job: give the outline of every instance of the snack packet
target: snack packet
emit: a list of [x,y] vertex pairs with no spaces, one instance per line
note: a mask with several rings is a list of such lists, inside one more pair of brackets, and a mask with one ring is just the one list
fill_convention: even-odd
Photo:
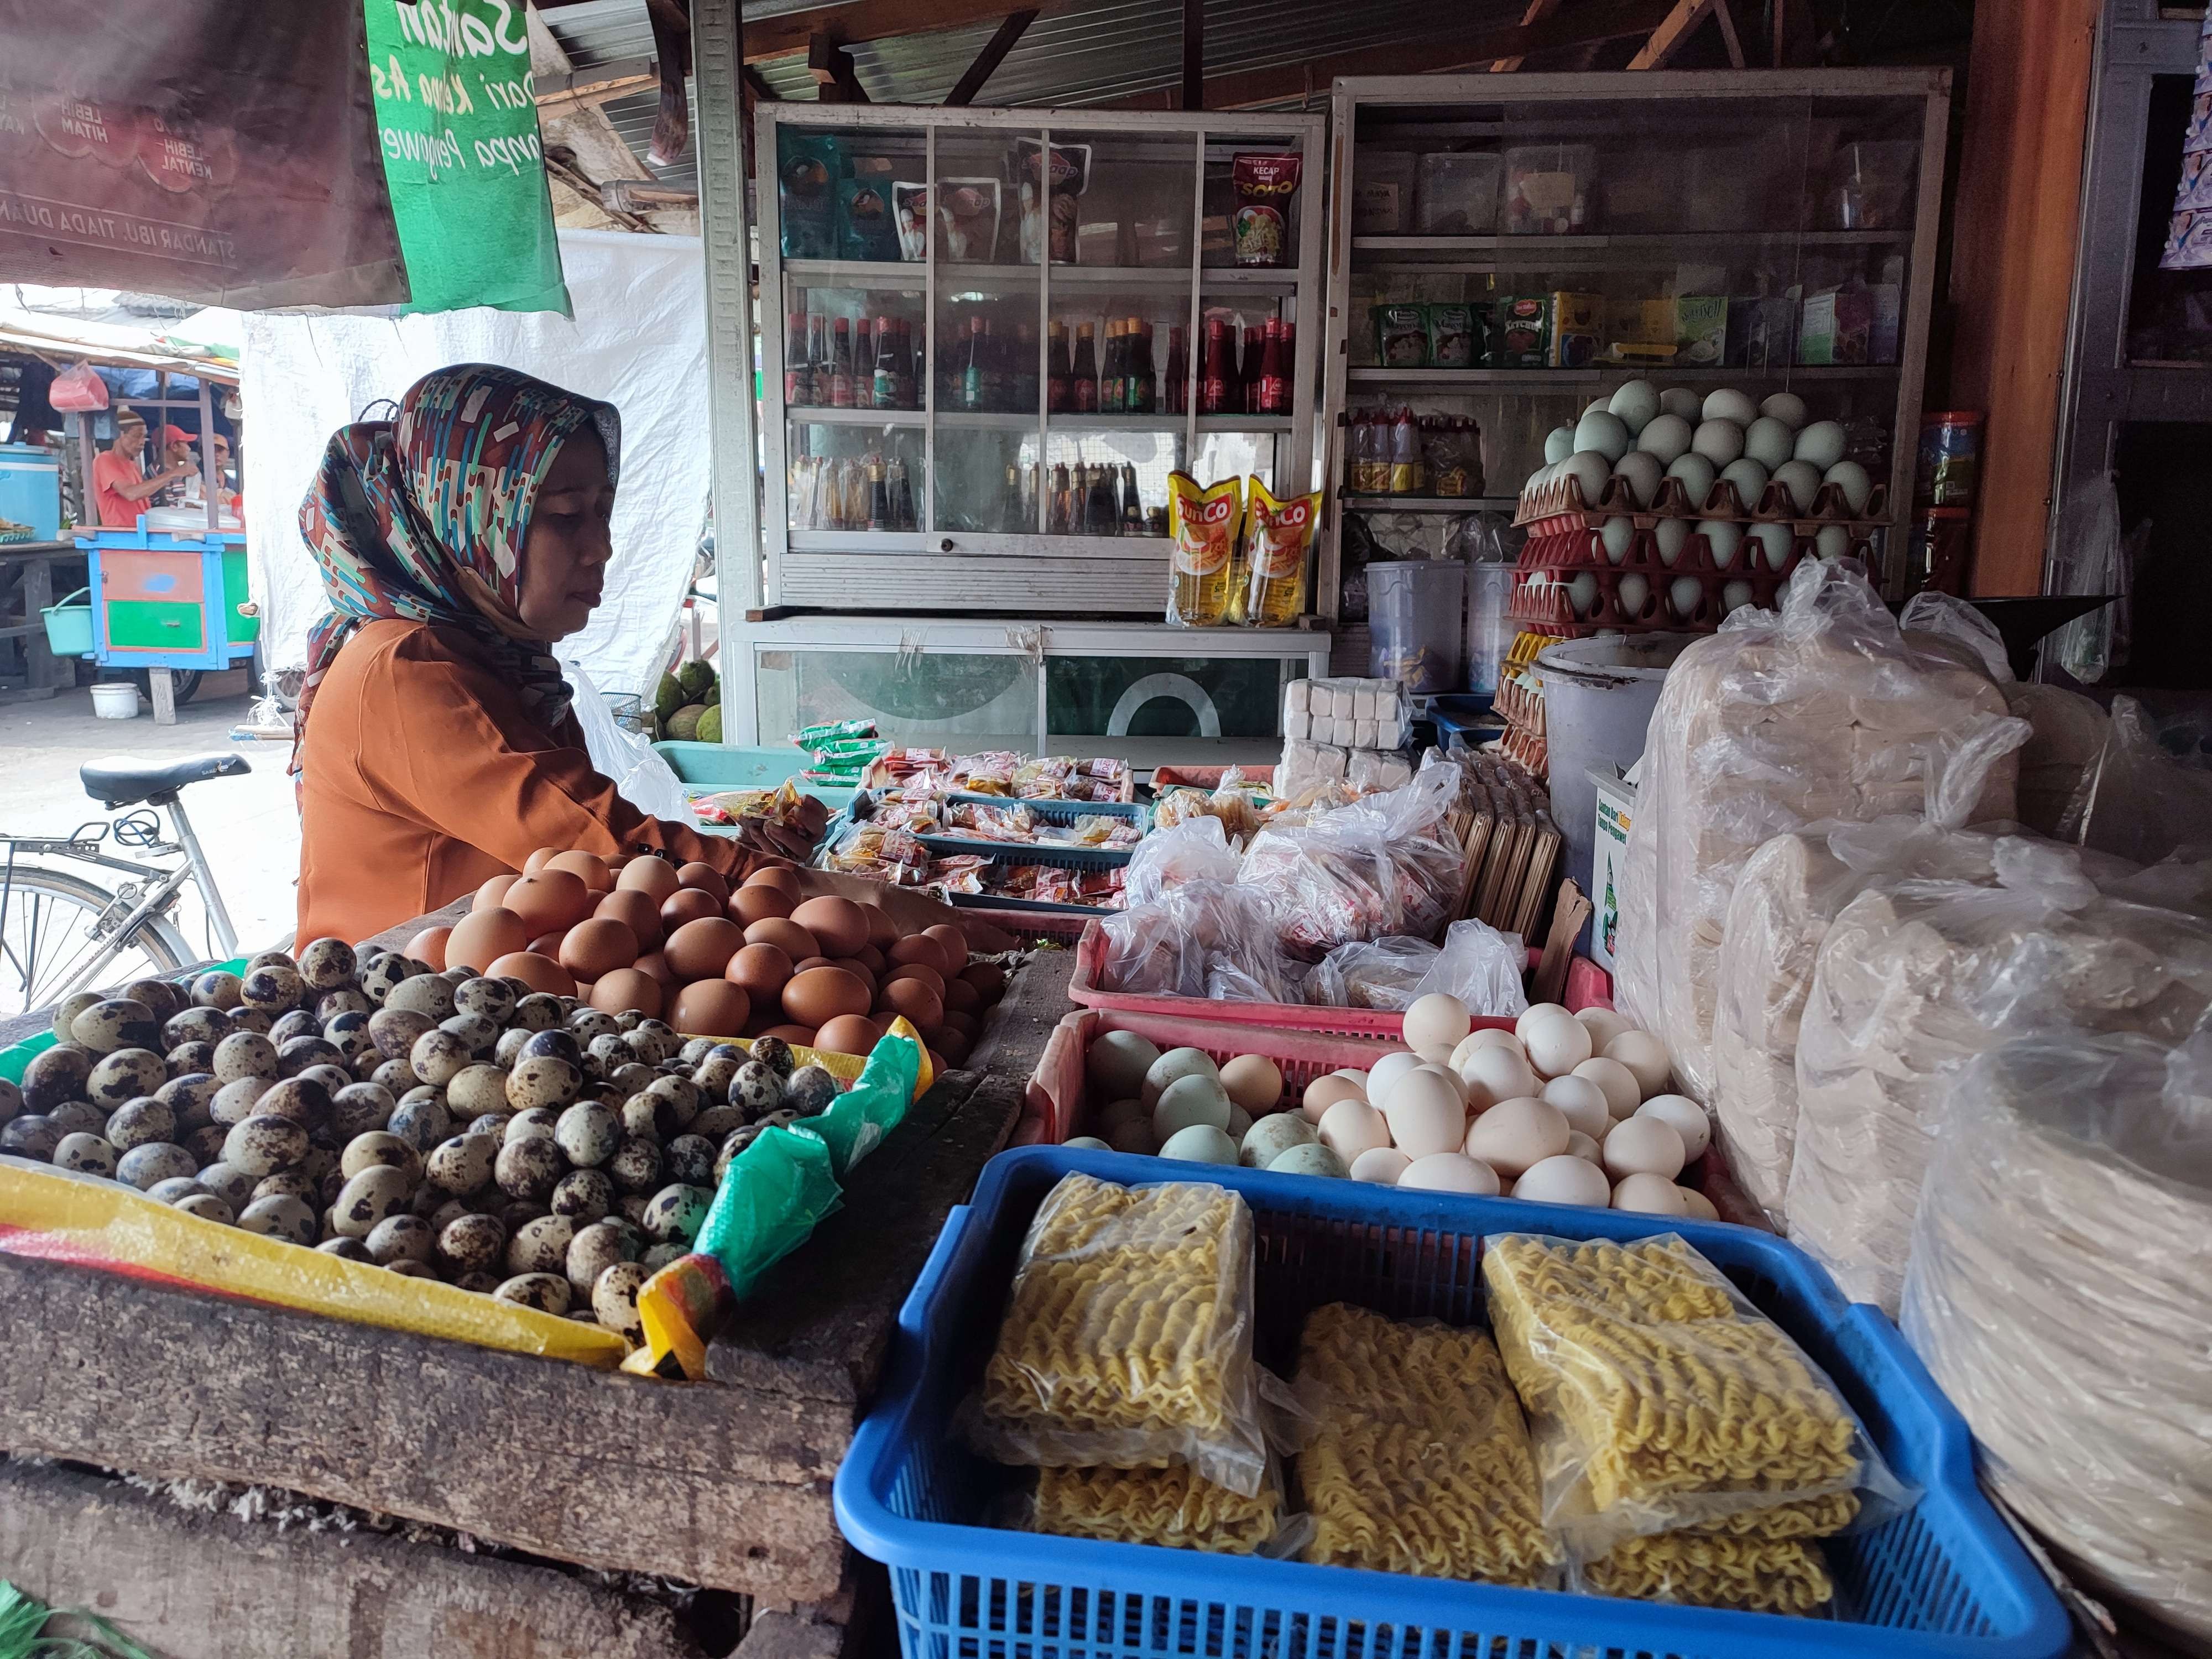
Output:
[[1304,159],[1297,155],[1239,154],[1232,160],[1232,185],[1236,203],[1232,228],[1236,264],[1241,267],[1279,267],[1290,264],[1290,206],[1299,185]]

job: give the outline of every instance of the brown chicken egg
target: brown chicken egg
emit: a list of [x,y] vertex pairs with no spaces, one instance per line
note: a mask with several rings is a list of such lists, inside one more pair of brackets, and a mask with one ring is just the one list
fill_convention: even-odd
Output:
[[987,1004],[995,1002],[1003,994],[1006,980],[1005,969],[999,963],[987,962],[970,963],[959,970],[958,977],[971,986]]
[[796,905],[803,896],[803,889],[795,870],[785,865],[769,865],[757,867],[746,878],[745,885],[751,886],[765,885],[773,887],[785,893]]
[[454,926],[446,942],[445,957],[448,966],[471,968],[481,975],[498,957],[526,950],[531,934],[520,917],[503,906],[478,907]]
[[840,1014],[866,1014],[873,999],[860,979],[839,968],[824,967],[798,972],[784,988],[781,1000],[784,1012],[793,1022],[817,1028]]
[[817,1030],[812,1047],[828,1052],[866,1057],[872,1051],[882,1035],[875,1022],[863,1015],[841,1015],[826,1021]]
[[945,981],[943,995],[944,1006],[949,1013],[974,1014],[981,1012],[986,1004],[974,985],[963,977]]
[[769,884],[748,884],[738,889],[727,902],[727,914],[744,927],[765,919],[789,917],[795,908],[791,897],[779,887]]
[[944,970],[948,976],[957,975],[967,964],[969,948],[966,935],[957,927],[948,923],[939,923],[924,929],[924,935],[936,940],[945,958]]
[[665,1000],[667,994],[672,994],[680,982],[678,976],[666,962],[661,951],[653,951],[641,956],[634,965],[637,970],[654,979],[663,988]]
[[852,957],[831,958],[830,964],[847,971],[860,981],[866,988],[872,1001],[878,989],[878,979],[865,964]]
[[615,879],[617,890],[638,890],[649,894],[657,904],[666,900],[680,885],[676,868],[660,858],[647,855],[634,859],[624,866]]
[[534,851],[527,856],[523,867],[523,874],[534,874],[541,869],[562,849],[552,848],[541,848]]
[[568,929],[562,929],[539,935],[528,942],[527,948],[530,952],[558,960]]
[[899,979],[916,979],[927,985],[942,1000],[945,994],[949,981],[933,965],[917,962],[890,967],[882,979],[884,985]]
[[857,961],[868,968],[872,975],[879,981],[885,977],[890,966],[882,951],[871,945],[864,945],[850,954],[850,959]]
[[848,957],[868,943],[868,921],[859,905],[849,899],[832,895],[807,899],[792,911],[792,920],[814,934],[824,954],[836,957]]
[[507,873],[490,878],[479,887],[472,901],[471,911],[482,910],[503,905],[506,893],[520,878],[517,874]]
[[945,1015],[941,996],[917,979],[906,979],[890,982],[882,987],[878,1009],[898,1013],[911,1021],[917,1028],[927,1031],[941,1024]]
[[972,1042],[978,1032],[978,1021],[968,1014],[948,1011],[943,1017],[941,1026],[945,1030],[957,1032]]
[[922,933],[902,937],[885,953],[890,963],[898,966],[916,963],[928,967],[942,978],[949,975],[939,942]]
[[593,894],[604,894],[612,889],[613,876],[605,861],[598,855],[584,850],[572,850],[559,854],[547,861],[544,868],[565,870],[579,877]]
[[670,933],[661,951],[670,968],[684,981],[720,977],[745,939],[741,929],[720,914],[716,905],[716,914],[689,921]]
[[558,960],[579,981],[595,981],[617,969],[630,969],[640,952],[640,941],[631,928],[621,921],[595,917],[580,922],[564,934]]
[[721,979],[704,979],[686,986],[677,995],[667,1018],[678,1032],[686,1036],[735,1036],[741,1032],[751,1013],[748,994],[738,986]]
[[718,908],[726,902],[730,893],[729,882],[722,872],[702,861],[683,865],[678,871],[679,888],[707,892],[713,897]]
[[744,930],[745,942],[771,944],[782,951],[795,964],[822,954],[817,943],[807,930],[788,919],[770,917],[751,924]]
[[966,1060],[973,1047],[968,1038],[951,1028],[939,1029],[924,1040],[936,1059],[933,1063],[939,1069],[960,1065]]
[[557,995],[574,996],[576,991],[574,977],[555,959],[525,951],[505,955],[493,961],[483,970],[487,976],[495,978],[511,977],[520,981],[535,991]]
[[635,937],[641,951],[658,949],[665,933],[659,912],[659,906],[650,895],[635,890],[616,890],[600,897],[593,911],[593,918],[617,921],[629,927]]
[[898,927],[879,905],[864,903],[861,907],[868,924],[868,945],[878,951],[887,953],[901,935]]
[[775,1037],[793,1046],[812,1047],[816,1035],[816,1028],[796,1024],[785,1024],[770,1027],[757,1035]]
[[588,915],[592,908],[592,894],[582,879],[571,872],[548,866],[518,880],[508,890],[505,905],[520,917],[533,936],[565,930]]
[[784,951],[770,943],[747,943],[734,953],[725,969],[725,977],[744,988],[757,1005],[779,1006],[782,988],[794,974],[793,963]]
[[694,889],[679,889],[662,901],[659,914],[665,933],[671,936],[681,927],[691,922],[708,918],[723,918],[723,905],[708,893]]
[[453,929],[445,927],[435,927],[422,930],[410,939],[404,951],[407,957],[426,963],[435,971],[443,972],[447,965],[447,954],[448,941]]

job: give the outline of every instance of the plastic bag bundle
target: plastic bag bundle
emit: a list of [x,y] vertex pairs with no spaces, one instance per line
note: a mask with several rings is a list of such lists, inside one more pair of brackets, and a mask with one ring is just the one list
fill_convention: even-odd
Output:
[[1252,1346],[1254,1222],[1242,1198],[1219,1187],[1187,1182],[1134,1189],[1071,1173],[1048,1194],[1025,1237],[1004,1319],[965,1426],[976,1449],[1003,1462],[1042,1467],[1163,1468],[1186,1463],[1198,1475],[1249,1498],[1260,1493],[1267,1464]]
[[1296,1387],[1300,1402],[1316,1426],[1298,1462],[1300,1482],[1316,1529],[1305,1559],[1317,1564],[1533,1587],[1555,1583],[1561,1553],[1540,1519],[1538,1483],[1522,1414],[1493,1343],[1485,1332],[1429,1323],[1401,1323],[1348,1304],[1333,1303],[1310,1314],[1301,1336]]
[[1905,1335],[1974,1431],[1982,1476],[2097,1595],[2119,1599],[2203,1644],[2212,1641],[2212,1306],[2203,1290],[2212,1273],[2212,1049],[2201,1035],[2179,1051],[2137,1036],[2017,1039],[1983,1054],[1961,1073],[1919,1209],[1901,1321]]
[[2089,874],[2111,866],[2046,842],[2006,836],[1992,849],[1994,884],[1912,880],[1863,893],[1838,913],[1820,948],[1798,1039],[1796,1136],[1784,1202],[1791,1237],[1827,1267],[1848,1295],[1897,1312],[1914,1213],[1957,1074],[1966,1063],[2007,1036],[2054,1030],[2148,1035],[2171,1042],[2186,1035],[2212,1001],[2212,924],[2171,911],[2103,897]]
[[1026,1522],[1027,1529],[1063,1536],[1249,1555],[1261,1551],[1277,1540],[1285,1520],[1280,1485],[1270,1477],[1254,1497],[1243,1495],[1212,1482],[1180,1464],[1164,1468],[1048,1468],[1041,1469]]
[[2033,733],[2020,752],[2017,801],[2018,821],[2033,830],[2057,840],[2079,841],[2079,824],[2069,820],[2089,799],[2111,733],[2112,720],[2104,708],[2088,697],[2057,686],[2031,683],[2007,684],[2003,689],[2011,714],[2029,721]]
[[1678,1236],[1662,1236],[1627,1244],[1508,1235],[1490,1238],[1482,1263],[1492,1325],[1505,1366],[1529,1415],[1547,1523],[1559,1531],[1571,1559],[1594,1562],[1629,1537],[1683,1531],[1750,1538],[1815,1536],[1843,1529],[1860,1514],[1860,1492],[1883,1492],[1888,1479],[1841,1395],[1784,1333],[1746,1302],[1718,1270]]
[[[1649,728],[1639,793],[1621,887],[1616,989],[1622,1011],[1667,1043],[1679,1085],[1705,1103],[1713,1098],[1711,1031],[1727,907],[1745,860],[1768,840],[1820,820],[1855,821],[1922,811],[1929,740],[1979,715],[2004,714],[2004,698],[1960,645],[1904,635],[1865,579],[1836,562],[1807,562],[1790,579],[1778,613],[1743,608],[1682,653],[1669,672]],[[1993,769],[1969,822],[2014,817],[2014,769],[2004,763]]]
[[2029,726],[2019,720],[1982,717],[1945,741],[1928,791],[1926,817],[1886,817],[1865,824],[1822,823],[1768,841],[1746,861],[1730,897],[1722,944],[1713,1036],[1715,1129],[1738,1182],[1780,1231],[1787,1231],[1785,1199],[1799,1113],[1795,1066],[1800,1025],[1819,949],[1835,916],[1858,894],[1887,881],[1930,878],[1991,882],[1993,836],[1963,832],[1960,827],[1981,796],[1990,769],[2030,737]]
[[1441,948],[1424,939],[1400,937],[1350,943],[1335,948],[1305,976],[1304,1000],[1314,1005],[1402,1012],[1422,996],[1437,992],[1458,997],[1474,1015],[1498,1017],[1519,1014],[1528,1007],[1522,978],[1527,951],[1519,934],[1501,932],[1475,918],[1452,922]]
[[1405,786],[1314,816],[1302,827],[1270,827],[1252,838],[1239,877],[1239,884],[1264,895],[1274,906],[1283,948],[1299,959],[1314,962],[1340,944],[1397,934],[1433,938],[1458,902],[1463,848],[1445,819],[1460,788],[1457,768],[1426,769]]
[[1249,888],[1196,879],[1168,889],[1150,902],[1101,920],[1107,952],[1101,973],[1107,989],[1132,994],[1176,995],[1219,1000],[1295,1002],[1300,1000],[1304,967],[1285,958],[1278,942],[1275,909],[1266,896]]
[[1132,854],[1125,869],[1124,891],[1127,905],[1133,907],[1151,902],[1169,890],[1190,881],[1235,882],[1241,862],[1241,853],[1232,846],[1223,818],[1198,814],[1144,838]]

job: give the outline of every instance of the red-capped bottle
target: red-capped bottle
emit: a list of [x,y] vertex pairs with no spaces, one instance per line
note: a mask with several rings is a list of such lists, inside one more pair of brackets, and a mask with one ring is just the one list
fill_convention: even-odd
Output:
[[1233,396],[1235,371],[1228,319],[1218,317],[1207,319],[1200,398],[1200,415],[1219,415],[1235,412]]
[[1264,325],[1255,413],[1274,416],[1287,411],[1289,393],[1283,349],[1283,326],[1278,319],[1269,319]]
[[1241,396],[1238,406],[1247,414],[1259,413],[1259,391],[1261,372],[1265,330],[1258,325],[1246,325],[1243,330],[1242,358],[1238,376],[1238,386]]
[[829,403],[831,407],[849,408],[854,404],[853,356],[848,319],[840,316],[834,320],[830,370],[830,392]]

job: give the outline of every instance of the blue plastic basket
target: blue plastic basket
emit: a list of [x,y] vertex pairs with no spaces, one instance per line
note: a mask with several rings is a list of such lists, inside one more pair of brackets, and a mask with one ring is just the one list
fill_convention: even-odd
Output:
[[[1975,1486],[1967,1428],[1887,1321],[1869,1306],[1850,1304],[1803,1253],[1767,1235],[1716,1224],[1672,1224],[1792,1336],[1842,1389],[1894,1472],[1925,1490],[1918,1504],[1879,1528],[1825,1545],[1838,1589],[1835,1619],[1785,1618],[1048,1536],[981,1526],[987,1504],[1020,1478],[967,1452],[950,1421],[990,1351],[1022,1238],[1047,1192],[1070,1170],[1130,1184],[1159,1182],[1164,1170],[1154,1158],[1030,1146],[993,1159],[969,1205],[955,1209],[903,1310],[884,1395],[858,1430],[834,1486],[839,1527],[858,1551],[890,1566],[905,1659],[1771,1659],[1783,1655],[1880,1655],[1891,1659],[2056,1659],[2068,1650],[2070,1629],[2057,1599]],[[1200,1176],[1243,1193],[1257,1219],[1256,1337],[1260,1358],[1283,1372],[1305,1313],[1343,1299],[1393,1316],[1480,1323],[1480,1243],[1486,1232],[1627,1239],[1661,1231],[1648,1216],[1404,1191],[1365,1184],[1213,1167]]]
[[[990,855],[1012,850],[1079,854],[1084,862],[1062,867],[1106,868],[1127,866],[1134,847],[1083,848],[1049,843],[1030,843],[993,841],[953,832],[924,834],[918,838],[933,853],[941,855],[975,854]],[[972,803],[994,805],[1027,805],[1042,822],[1069,826],[1084,815],[1123,817],[1138,823],[1141,834],[1150,832],[1150,807],[1141,803],[1068,801],[1051,799],[1021,799],[970,792],[953,792],[945,798],[950,804]]]

